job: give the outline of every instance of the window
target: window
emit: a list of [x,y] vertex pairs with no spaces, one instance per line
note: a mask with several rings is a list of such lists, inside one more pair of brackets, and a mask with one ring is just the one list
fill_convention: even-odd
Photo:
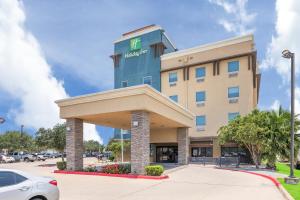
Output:
[[234,72],[238,72],[239,70],[239,61],[231,61],[233,62],[228,62],[228,71],[229,73]]
[[177,82],[177,72],[170,72],[169,75],[169,83],[172,83]]
[[26,179],[26,178],[18,174],[11,172],[3,171],[1,172],[0,173],[0,187],[8,186],[17,184],[22,182],[28,179]]
[[168,97],[170,98],[170,99],[176,102],[178,102],[178,95],[173,95]]
[[232,113],[228,113],[228,120],[229,122],[233,120],[237,117],[239,116],[239,112],[236,112]]
[[201,115],[203,116],[196,116],[196,126],[202,126],[206,125],[206,119],[205,115]]
[[229,87],[228,90],[228,98],[235,98],[239,97],[239,87]]
[[152,76],[147,76],[143,78],[143,84],[153,85],[152,84]]
[[128,81],[122,81],[121,83],[121,87],[128,87]]
[[193,147],[192,150],[192,157],[213,157],[213,152],[212,154],[213,150],[212,147]]
[[205,77],[206,71],[205,72],[205,67],[200,67],[202,68],[196,68],[196,73],[195,71],[196,77],[196,78],[200,78]]
[[199,91],[201,92],[196,92],[196,102],[201,102],[205,101],[205,96],[206,98],[205,91]]

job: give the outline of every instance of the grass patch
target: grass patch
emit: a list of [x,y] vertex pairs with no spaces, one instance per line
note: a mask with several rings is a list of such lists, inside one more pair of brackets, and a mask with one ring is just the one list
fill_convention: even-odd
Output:
[[[289,175],[290,173],[290,168],[288,164],[284,163],[278,163],[280,162],[276,163],[276,170],[277,172],[282,174]],[[294,175],[299,178],[300,178],[300,170],[294,169]]]
[[300,184],[296,185],[287,184],[285,183],[283,178],[278,178],[278,180],[282,185],[295,200],[300,200]]

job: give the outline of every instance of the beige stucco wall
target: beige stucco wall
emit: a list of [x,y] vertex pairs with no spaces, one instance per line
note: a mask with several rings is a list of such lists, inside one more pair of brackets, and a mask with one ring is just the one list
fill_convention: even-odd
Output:
[[[174,95],[178,95],[178,103],[185,107],[196,115],[206,115],[206,125],[204,131],[196,131],[196,122],[194,122],[194,126],[189,130],[189,137],[198,137],[217,136],[217,132],[220,127],[228,123],[228,113],[234,112],[238,112],[242,115],[249,113],[257,105],[255,91],[253,87],[253,80],[252,69],[248,70],[248,56],[233,59],[220,61],[220,75],[213,76],[213,63],[198,66],[190,67],[189,76],[189,80],[183,80],[183,68],[166,72],[162,72],[161,76],[162,86],[162,92],[168,96]],[[240,90],[240,95],[238,103],[230,104],[228,101],[228,88],[233,86],[239,86]],[[227,70],[227,63],[236,60],[240,62],[239,72],[237,77],[229,77]],[[206,74],[204,82],[198,83],[195,77],[195,69],[198,67],[206,67]],[[196,102],[196,91],[206,91],[206,97],[205,106],[201,107],[197,107]],[[178,76],[177,86],[169,86],[169,73],[177,70]]]
[[177,129],[173,128],[166,128],[164,129],[151,129],[150,132],[150,143],[177,143]]

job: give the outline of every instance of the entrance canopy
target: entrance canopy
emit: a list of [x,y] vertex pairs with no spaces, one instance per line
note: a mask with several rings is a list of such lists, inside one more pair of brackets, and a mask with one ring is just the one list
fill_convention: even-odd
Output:
[[131,126],[131,113],[134,111],[145,111],[149,112],[150,126],[151,129],[167,128],[188,128],[193,126],[194,120],[194,114],[176,103],[164,95],[147,85],[136,86],[123,88],[97,93],[69,98],[56,101],[60,109],[60,117],[65,119],[72,118],[76,118],[81,119],[85,122],[100,125],[116,128],[119,128],[129,130]]

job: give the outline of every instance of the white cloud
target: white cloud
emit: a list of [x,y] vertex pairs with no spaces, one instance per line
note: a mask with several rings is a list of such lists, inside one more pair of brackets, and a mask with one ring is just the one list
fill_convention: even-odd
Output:
[[223,8],[226,13],[228,14],[228,18],[223,18],[218,21],[219,24],[222,25],[227,32],[233,33],[236,35],[243,35],[249,33],[251,33],[255,31],[255,29],[250,27],[255,19],[256,15],[256,13],[249,13],[246,9],[246,7],[248,0],[237,0],[234,2],[230,2],[227,0],[209,0],[210,3],[217,5]]
[[[57,80],[52,74],[51,67],[47,64],[38,42],[30,32],[24,28],[24,25],[26,17],[23,8],[22,2],[15,0],[0,0],[0,73],[0,90],[4,91],[12,96],[15,100],[19,102],[19,106],[11,110],[10,113],[18,125],[23,124],[28,127],[34,128],[45,127],[51,127],[55,124],[62,121],[59,118],[58,108],[54,101],[68,96],[63,86],[63,83]],[[102,141],[97,132],[95,126],[85,125],[85,138],[91,139],[92,138]]]
[[279,100],[275,100],[270,107],[270,110],[274,110],[275,111],[279,110],[280,105],[280,101]]
[[[287,86],[290,79],[290,60],[282,58],[282,52],[284,49],[288,49],[296,54],[296,72],[299,73],[300,66],[297,62],[297,58],[300,54],[300,28],[298,24],[300,20],[300,1],[296,0],[276,0],[276,11],[277,17],[275,27],[275,33],[272,37],[271,41],[267,48],[266,56],[261,65],[260,68],[264,70],[271,69],[275,69],[282,78],[284,85]],[[296,86],[295,97],[295,112],[300,114],[300,90],[299,86]]]

